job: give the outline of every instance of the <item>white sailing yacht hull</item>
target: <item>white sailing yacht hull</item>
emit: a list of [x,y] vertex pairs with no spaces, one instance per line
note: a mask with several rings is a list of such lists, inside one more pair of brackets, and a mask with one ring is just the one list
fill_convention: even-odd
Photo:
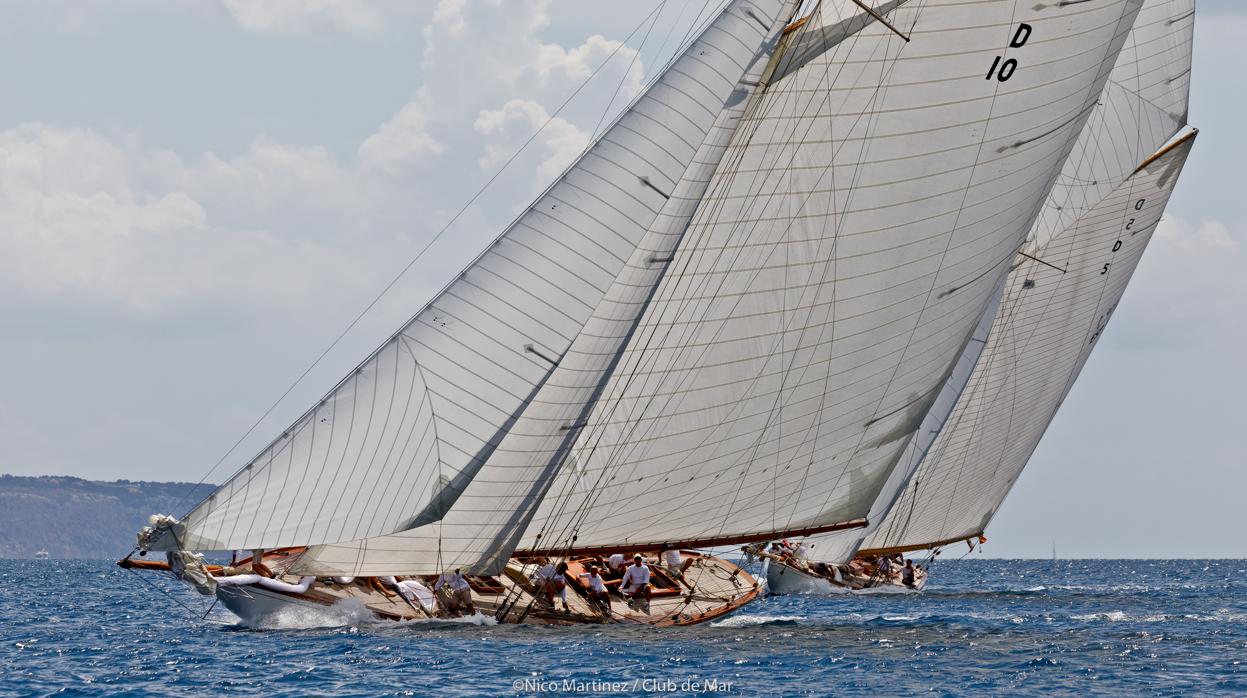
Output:
[[815,594],[822,595],[845,594],[850,591],[848,587],[837,584],[823,577],[811,574],[772,560],[767,566],[767,575],[768,593],[778,595],[801,594]]
[[913,588],[906,587],[894,581],[879,581],[863,588],[855,588],[774,560],[770,560],[766,572],[768,592],[775,595],[801,594],[834,595],[854,593],[861,594],[894,593],[919,593],[925,588],[927,577],[924,572],[919,572]]
[[217,587],[216,596],[223,605],[246,625],[253,626],[261,625],[282,613],[297,609],[325,609],[324,604],[306,600],[287,594],[266,589],[255,585],[241,587]]

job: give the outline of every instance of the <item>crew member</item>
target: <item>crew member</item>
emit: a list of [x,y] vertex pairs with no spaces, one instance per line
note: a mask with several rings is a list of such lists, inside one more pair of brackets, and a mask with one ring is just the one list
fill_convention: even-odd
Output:
[[611,603],[608,590],[603,579],[598,572],[598,567],[591,565],[586,572],[579,575],[579,577],[587,580],[588,588],[587,596],[590,601],[599,605],[602,609],[605,615],[609,615]]
[[566,593],[566,579],[565,574],[568,568],[567,562],[560,562],[556,567],[552,562],[540,568],[534,577],[534,581],[538,582],[545,601],[549,606],[554,607],[554,597],[559,596],[564,612],[569,612]]
[[659,553],[664,565],[672,575],[678,578],[682,577],[682,556],[678,549],[664,547]]
[[626,598],[632,603],[638,598],[642,599],[644,612],[649,613],[650,586],[651,572],[640,554],[636,554],[633,559],[633,565],[625,570],[620,586],[620,594]]
[[452,614],[458,615],[463,614],[472,615],[476,613],[472,599],[470,585],[462,573],[460,567],[455,570],[444,572],[434,585],[434,592],[439,594],[439,600],[445,609]]
[[915,575],[916,573],[912,559],[907,559],[904,567],[901,572],[901,576],[903,585],[909,588],[915,588]]

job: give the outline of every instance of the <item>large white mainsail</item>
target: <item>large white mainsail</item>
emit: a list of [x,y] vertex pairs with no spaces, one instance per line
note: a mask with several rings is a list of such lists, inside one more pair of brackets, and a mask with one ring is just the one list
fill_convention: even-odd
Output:
[[[863,517],[943,384],[993,295],[1098,93],[1137,8],[1127,3],[1086,8],[1037,8],[1011,3],[934,3],[901,5],[888,18],[910,41],[875,23],[768,87],[764,114],[737,134],[720,189],[711,190],[610,386],[576,446],[577,468],[564,471],[534,523],[550,540],[542,546],[592,547],[623,543],[723,543],[854,521]],[[1006,81],[984,76],[1010,43],[1022,67]],[[825,3],[819,25],[843,23],[856,5]],[[1068,30],[1071,13],[1080,11],[1078,34]]]
[[863,554],[933,547],[981,535],[1034,450],[1105,328],[1164,210],[1194,140],[1193,131],[1149,159],[1099,203],[1041,248],[1038,260],[1025,260],[1011,276],[996,326],[973,377],[953,417],[889,517],[863,545]]
[[373,355],[277,439],[150,547],[157,549],[244,549],[315,544],[375,536],[441,519],[498,446],[544,383],[685,177],[706,179],[715,165],[693,163],[726,102],[732,102],[740,74],[766,54],[758,48],[773,40],[794,11],[795,0],[738,0],[725,9],[607,131],[472,264]]
[[[623,352],[595,357],[595,340],[615,343],[622,315],[604,313],[601,336],[585,330],[550,379],[444,520],[399,534],[315,548],[298,563],[301,571],[370,574],[427,572],[451,565],[492,572],[511,548],[584,547],[755,536],[803,525],[830,525],[863,515],[945,381],[1031,224],[1100,91],[1138,9],[1137,1],[1034,5],[1022,2],[960,3],[950,1],[900,5],[889,17],[912,41],[875,22],[770,84],[739,128],[693,221],[671,254],[646,259],[664,267]],[[854,19],[860,7],[830,2],[803,33]],[[571,374],[585,365],[610,379],[578,403],[561,393],[586,387]],[[537,502],[543,504],[522,542],[517,538]]]
[[[1042,245],[1072,224],[1124,180],[1142,160],[1175,135],[1184,123],[1189,86],[1194,0],[1148,0],[1139,13],[1108,82],[1061,173],[1032,232],[1025,251],[1033,257],[1043,258]],[[935,434],[924,427],[876,501],[869,529],[829,533],[809,538],[806,542],[813,559],[842,563],[852,557],[860,544],[878,528],[919,465],[911,456],[927,453]],[[926,419],[935,428],[949,421],[950,415],[937,403]],[[965,377],[955,375],[944,391],[962,393]],[[977,359],[980,346],[971,345],[966,348]],[[948,537],[938,536],[928,543]]]

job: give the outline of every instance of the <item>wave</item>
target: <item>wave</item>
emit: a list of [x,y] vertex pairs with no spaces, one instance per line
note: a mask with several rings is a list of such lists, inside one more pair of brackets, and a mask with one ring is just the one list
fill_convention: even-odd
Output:
[[711,622],[711,627],[734,628],[739,628],[773,624],[795,624],[806,619],[806,616],[790,615],[735,615],[720,621]]
[[1188,613],[1178,614],[1152,613],[1141,615],[1131,615],[1119,610],[1103,612],[1069,615],[1070,620],[1085,621],[1118,622],[1161,623],[1185,621],[1216,623],[1239,623],[1247,621],[1247,613],[1237,612],[1226,609],[1218,609],[1210,613]]
[[299,630],[341,628],[356,628],[376,622],[375,616],[360,600],[351,598],[340,601],[330,606],[323,607],[298,604],[289,604],[252,622],[242,621],[244,627],[254,630]]
[[244,622],[242,626],[251,630],[280,631],[348,628],[354,630],[364,627],[371,629],[387,629],[408,626],[451,625],[493,626],[499,624],[495,618],[478,612],[471,616],[452,618],[423,618],[399,621],[378,619],[359,599],[350,598],[342,600],[330,606],[321,607],[297,605],[286,606],[250,624]]

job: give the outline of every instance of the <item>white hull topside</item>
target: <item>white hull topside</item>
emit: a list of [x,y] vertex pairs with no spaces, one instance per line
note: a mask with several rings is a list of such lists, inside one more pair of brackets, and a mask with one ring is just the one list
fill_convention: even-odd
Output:
[[815,574],[769,559],[766,570],[768,593],[776,595],[803,594],[834,595],[854,593],[859,594],[898,593],[918,593],[924,589],[927,578],[925,574],[918,574],[915,587],[909,588],[895,582],[883,582],[864,588],[856,589]]
[[261,625],[279,615],[297,609],[313,609],[320,610],[326,608],[324,604],[301,599],[294,596],[252,585],[241,587],[217,587],[216,596],[227,609],[242,620],[245,625],[252,626]]

